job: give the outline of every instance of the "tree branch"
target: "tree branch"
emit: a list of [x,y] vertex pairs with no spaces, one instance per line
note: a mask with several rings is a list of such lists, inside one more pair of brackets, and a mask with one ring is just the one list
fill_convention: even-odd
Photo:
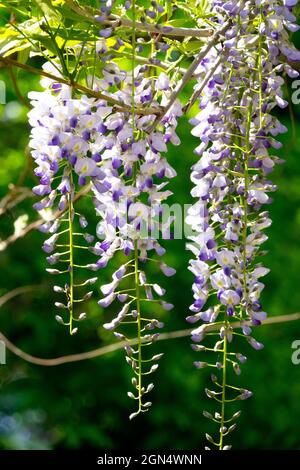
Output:
[[[111,96],[106,94],[95,91],[87,87],[76,82],[72,82],[61,77],[56,76],[43,70],[37,69],[26,64],[21,63],[13,59],[6,57],[0,57],[0,62],[10,66],[14,66],[22,69],[28,72],[48,78],[56,82],[67,85],[80,91],[88,95],[98,99],[102,99],[113,105],[114,105],[115,109],[119,111],[131,112],[131,107],[115,99]],[[142,115],[147,115],[156,114],[160,112],[160,108],[151,108],[139,108],[136,110],[137,114]]]
[[28,198],[33,196],[33,195],[32,191],[28,188],[15,186],[11,184],[9,188],[10,190],[0,201],[0,217],[7,213],[9,211],[10,211],[17,205],[24,200]]
[[[135,22],[135,28],[137,32],[143,32],[163,35],[161,36],[190,37],[203,38],[211,36],[213,33],[213,29],[185,28],[180,28],[168,26],[150,24],[146,22]],[[87,20],[93,23],[108,25],[114,28],[123,27],[133,30],[133,22],[128,18],[115,15],[111,15],[99,23],[97,21],[97,17],[93,14],[94,10],[88,7],[82,8],[72,0],[66,0],[66,3],[71,10],[82,16]]]
[[[210,37],[213,33],[212,29],[185,28],[174,27],[157,24],[156,25],[145,22],[136,22],[136,30],[139,32],[147,32],[153,34],[158,34],[162,36],[173,37],[182,37],[205,38]],[[104,21],[104,24],[108,24],[114,27],[124,27],[132,30],[133,25],[132,21],[127,18],[122,18],[115,15],[111,15],[108,19]]]
[[[128,345],[134,345],[138,343],[138,338],[128,341],[124,341],[101,347],[90,351],[58,357],[50,359],[45,359],[28,354],[13,344],[4,334],[0,332],[0,339],[4,342],[6,346],[12,353],[30,363],[43,366],[54,366],[96,358],[121,349]],[[272,317],[265,320],[262,326],[270,325],[287,322],[300,320],[300,313],[296,313],[292,314]],[[157,340],[165,340],[181,338],[189,336],[191,333],[192,329],[185,329],[182,330],[164,333],[159,336]],[[219,329],[219,325],[208,325],[206,331],[215,331]],[[240,327],[239,321],[231,324],[234,329]]]
[[9,67],[9,73],[12,83],[13,87],[15,91],[16,95],[21,102],[29,109],[31,109],[30,103],[29,102],[26,97],[23,96],[19,88],[18,83],[13,70],[13,67]]
[[207,84],[219,66],[223,59],[223,55],[222,52],[219,58],[208,74],[206,76],[199,87],[194,93],[188,102],[183,108],[183,113],[188,113],[191,108],[197,100],[201,94]]
[[[21,230],[16,233],[14,233],[5,240],[0,240],[0,251],[4,251],[8,246],[26,235],[33,230],[36,229],[45,222],[43,219],[39,219],[29,224],[23,229]],[[74,202],[78,201],[81,197],[90,191],[90,185],[87,185],[87,186],[77,193],[74,198]],[[59,217],[64,213],[65,213],[68,208],[66,207],[64,210],[60,211],[56,211],[53,216],[53,220],[57,219]]]
[[[25,352],[12,343],[1,331],[0,333],[0,338],[5,344],[8,350],[17,356],[30,363],[43,366],[56,366],[68,363],[77,362],[102,356],[104,355],[121,349],[128,345],[134,345],[138,343],[138,337],[129,341],[124,341],[101,347],[96,349],[81,353],[67,355],[50,359],[45,359],[31,355]],[[40,286],[24,286],[15,289],[7,293],[0,298],[0,308],[11,299],[19,295],[35,289],[40,289]],[[287,322],[300,320],[300,313],[291,314],[271,317],[266,319],[262,325],[264,326]],[[157,340],[164,340],[181,338],[189,336],[191,333],[192,329],[185,329],[183,330],[161,333]],[[219,325],[209,325],[208,323],[206,332],[219,330]],[[235,322],[230,325],[234,328],[239,328],[241,323]]]
[[150,127],[149,132],[153,131],[157,125],[167,113],[170,109],[176,100],[187,84],[192,78],[196,70],[202,61],[213,47],[218,43],[220,36],[222,36],[232,24],[232,19],[229,19],[220,29],[215,32],[211,38],[207,43],[204,49],[199,53],[190,66],[183,77],[179,82],[177,86],[173,92],[167,104],[164,108],[161,114],[157,116],[154,122]]
[[0,308],[6,303],[13,298],[20,295],[24,293],[30,292],[32,291],[40,288],[40,286],[28,285],[30,286],[23,286],[16,288],[11,291],[8,292],[0,297]]

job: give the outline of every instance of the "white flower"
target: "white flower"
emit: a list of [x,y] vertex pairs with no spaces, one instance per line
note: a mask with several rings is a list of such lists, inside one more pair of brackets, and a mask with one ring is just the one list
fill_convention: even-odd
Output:
[[97,171],[97,166],[95,161],[89,158],[79,158],[76,163],[75,166],[75,171],[78,175],[85,176],[94,176]]
[[234,255],[235,254],[231,251],[226,249],[223,249],[216,253],[216,260],[219,265],[223,267],[226,266],[233,266],[235,262]]
[[224,274],[223,270],[218,270],[213,274],[212,274],[210,278],[213,288],[218,289],[216,290],[223,289],[227,289],[230,287],[231,283],[230,278],[226,275]]
[[155,86],[157,90],[167,90],[169,87],[169,83],[170,85],[169,77],[165,74],[167,73],[161,72],[156,82]]
[[165,152],[167,151],[167,147],[164,141],[164,139],[163,134],[156,132],[157,133],[152,133],[150,138],[152,147],[156,150],[160,152]]
[[225,305],[227,306],[231,306],[238,305],[240,302],[240,296],[233,290],[226,290],[221,294],[220,298],[220,302]]

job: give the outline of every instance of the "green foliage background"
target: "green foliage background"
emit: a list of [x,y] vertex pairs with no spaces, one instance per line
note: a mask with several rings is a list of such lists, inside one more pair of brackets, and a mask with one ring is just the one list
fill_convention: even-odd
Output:
[[[155,377],[156,387],[152,393],[153,409],[131,422],[127,419],[134,403],[125,396],[130,384],[130,369],[121,350],[96,359],[53,367],[36,366],[25,362],[8,352],[6,365],[0,365],[0,449],[80,449],[84,448],[113,449],[202,449],[204,445],[204,433],[210,430],[210,423],[202,415],[202,409],[210,409],[210,404],[204,393],[208,378],[206,371],[196,371],[192,363],[198,357],[190,348],[188,338],[157,342],[153,349],[166,354]],[[72,338],[54,319],[54,299],[51,287],[54,282],[45,272],[45,257],[40,248],[44,235],[37,230],[0,253],[1,273],[0,296],[21,285],[33,285],[38,287],[32,292],[19,296],[2,307],[0,313],[0,330],[22,349],[34,355],[47,358],[93,349],[114,341],[112,334],[104,331],[101,325],[111,314],[100,309],[95,300],[91,301],[88,308],[88,320],[82,323],[78,334]],[[241,405],[242,413],[238,429],[231,438],[234,448],[249,449],[300,449],[299,425],[300,411],[300,366],[291,364],[292,341],[300,338],[299,322],[260,327],[256,332],[256,338],[265,343],[265,349],[259,352],[253,351],[245,345],[243,351],[249,358],[236,382],[254,392],[254,397]],[[293,135],[289,111],[281,111],[280,118],[289,128],[289,133],[283,137],[284,147],[278,153],[287,162],[275,170],[273,180],[279,187],[270,210],[274,223],[268,234],[266,265],[271,268],[263,298],[264,309],[272,316],[300,311],[299,271],[300,267],[300,149],[300,108],[294,105],[295,123],[295,135]],[[4,197],[10,183],[17,183],[27,165],[24,184],[29,187],[34,183],[27,147],[29,132],[25,106],[19,102],[7,71],[1,68],[0,73],[7,87],[7,104],[0,107],[0,196]],[[162,280],[168,291],[168,299],[177,307],[161,316],[167,331],[187,328],[185,320],[191,300],[191,276],[187,270],[189,254],[184,250],[185,240],[165,243],[168,249],[167,262],[178,269],[176,277]],[[168,157],[179,175],[172,183],[173,202],[190,203],[189,168],[196,159],[193,150],[197,143],[191,136],[188,121],[185,117],[178,128],[182,143],[181,148],[171,148]],[[22,203],[0,219],[1,239],[11,233],[14,221],[27,211],[33,219],[33,198]],[[26,96],[28,90],[39,89],[37,78],[19,71],[17,77],[21,93]],[[108,279],[113,269],[111,264],[108,271],[100,272],[102,282]]]

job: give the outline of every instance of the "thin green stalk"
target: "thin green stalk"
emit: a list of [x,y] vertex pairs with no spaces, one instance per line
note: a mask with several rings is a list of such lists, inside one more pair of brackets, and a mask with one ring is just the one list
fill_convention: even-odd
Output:
[[[243,269],[244,273],[244,295],[247,299],[247,254],[247,247],[248,219],[248,209],[247,198],[249,187],[249,174],[248,159],[250,152],[250,138],[251,124],[253,105],[253,101],[251,101],[248,110],[247,121],[246,140],[245,145],[246,149],[244,153],[244,182],[244,219],[243,217],[244,224],[243,237],[244,251],[243,262],[244,260],[244,265]],[[263,97],[262,87],[263,83],[262,68],[262,36],[260,32],[259,37],[259,44],[257,58],[257,70],[259,86],[259,90],[252,90],[259,94],[259,113],[260,129],[262,126],[263,115],[262,111]],[[260,9],[260,24],[263,20],[263,12],[261,7]]]
[[244,267],[243,265],[244,281],[244,295],[247,299],[247,245],[248,223],[248,211],[247,196],[249,188],[249,179],[248,162],[248,158],[250,151],[250,134],[251,126],[252,108],[252,104],[250,104],[248,110],[247,122],[246,139],[246,146],[244,154],[244,185],[243,208],[244,212],[243,219],[244,228],[243,229],[243,259]]
[[70,316],[69,323],[69,328],[70,334],[72,334],[73,328],[73,321],[74,315],[73,317],[74,291],[74,257],[73,248],[74,250],[73,241],[73,211],[74,213],[72,194],[73,182],[73,178],[72,171],[70,168],[70,181],[71,191],[68,195],[68,212],[69,234],[69,248],[70,252],[69,257],[69,269],[70,275],[69,298],[69,312]]
[[[251,101],[248,108],[247,119],[246,139],[244,154],[244,184],[243,207],[244,211],[243,220],[244,227],[243,228],[243,259],[244,267],[243,265],[244,283],[244,295],[247,299],[247,246],[248,224],[248,205],[247,201],[249,186],[249,164],[248,160],[251,149],[250,148],[250,134],[251,128],[252,108],[253,106]],[[223,374],[221,388],[222,386],[221,411],[220,433],[219,450],[223,450],[224,440],[224,424],[226,423],[225,416],[225,403],[236,400],[226,400],[226,389],[227,385],[226,381],[227,375],[227,365],[228,359],[227,357],[228,353],[227,349],[228,343],[227,336],[225,331],[223,352],[223,363],[222,368]],[[258,59],[258,63],[257,65],[259,77],[259,88],[260,112],[260,128],[262,124],[262,103],[263,99],[262,92],[262,81],[263,79],[261,71],[261,58],[262,46],[261,35],[260,37]],[[228,320],[226,316],[225,325],[225,330],[227,329],[228,324]]]
[[142,351],[141,344],[142,346],[141,329],[141,319],[140,296],[140,288],[138,274],[139,270],[138,269],[138,252],[137,239],[134,245],[135,251],[134,249],[135,259],[135,278],[136,296],[137,318],[137,327],[138,349],[138,388],[137,386],[138,392],[138,401],[139,405],[138,412],[141,412],[142,408],[142,392],[141,394],[142,386]]
[[59,29],[58,27],[56,34],[54,34],[53,33],[50,25],[45,15],[43,15],[45,21],[48,27],[43,29],[48,33],[48,34],[50,38],[51,39],[55,50],[60,61],[64,76],[67,77],[72,80],[72,78],[68,69],[64,56],[64,48],[60,48],[57,43],[56,39],[56,35],[58,33]]
[[[244,216],[243,220],[244,222],[243,239],[244,251],[243,255],[244,267],[244,282],[245,296],[247,288],[246,268],[247,258],[246,243],[248,226],[247,201],[247,196],[249,185],[248,155],[250,151],[249,146],[252,110],[251,106],[248,110],[247,129],[246,133],[245,144],[246,150],[239,146],[238,144],[241,144],[242,136],[232,133],[231,137],[238,140],[236,146],[244,153],[245,151],[244,166],[244,205],[243,203],[244,211]],[[217,444],[219,450],[223,450],[224,444],[224,438],[226,435],[226,431],[224,431],[224,426],[228,421],[225,416],[226,410],[226,404],[229,401],[226,399],[227,377],[227,370],[228,354],[228,348],[227,329],[230,324],[226,310],[225,315],[224,324],[225,330],[223,346],[222,373],[221,394],[221,400],[219,400],[221,405],[220,431],[220,439],[218,445]],[[233,71],[233,67],[231,67],[225,93],[225,97],[228,93]],[[240,24],[240,15],[238,20]]]
[[[263,100],[263,84],[262,63],[262,36],[261,31],[259,34],[259,38],[258,59],[258,64],[259,84],[259,115],[260,129],[262,128],[263,114],[262,110]],[[260,8],[260,13],[259,26],[261,26],[262,22],[264,21],[263,18],[263,10],[261,5]],[[259,27],[259,31],[260,31],[260,27]]]
[[133,131],[134,133],[135,127],[135,76],[134,71],[135,67],[136,49],[136,9],[135,0],[133,0],[132,5],[132,15],[133,17],[132,22],[133,26],[132,31],[132,93],[131,97],[132,111],[132,123]]
[[[223,354],[223,360],[222,369],[223,373],[222,380],[222,387],[221,408],[221,414],[220,433],[219,450],[223,450],[224,435],[224,431],[225,415],[226,393],[226,388],[227,368],[226,370],[227,364],[227,339],[226,330],[225,333],[224,339]],[[226,316],[225,323],[225,329],[227,329],[228,321]],[[226,312],[225,315],[227,315]]]
[[[142,347],[141,306],[140,294],[139,273],[138,241],[134,240],[134,270],[135,290],[136,296],[135,296],[137,315],[136,321],[137,325],[137,347],[138,353],[137,368],[138,366],[137,378],[138,382],[137,386],[138,396],[138,413],[142,412],[142,374],[143,376],[142,367]],[[132,113],[132,138],[134,141],[135,125],[135,68],[136,46],[136,7],[135,0],[133,0],[132,5],[132,79],[131,109]],[[137,169],[135,163],[134,168],[133,180],[136,181],[136,175]]]

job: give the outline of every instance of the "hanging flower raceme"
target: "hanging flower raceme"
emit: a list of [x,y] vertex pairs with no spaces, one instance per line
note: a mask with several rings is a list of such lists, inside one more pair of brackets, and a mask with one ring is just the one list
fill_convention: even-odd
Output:
[[[116,317],[103,326],[108,330],[114,330],[117,338],[130,341],[125,328],[120,333],[119,328],[128,324],[135,325],[138,342],[136,347],[126,346],[126,359],[133,369],[135,376],[132,381],[137,393],[128,393],[129,397],[138,400],[138,410],[130,416],[132,418],[141,412],[146,412],[151,404],[142,397],[153,388],[153,383],[144,388],[142,377],[153,372],[157,369],[161,354],[148,357],[145,349],[157,338],[158,334],[152,331],[164,325],[158,320],[147,316],[144,311],[147,305],[154,303],[160,304],[163,309],[170,310],[173,306],[162,299],[166,290],[156,283],[151,283],[147,278],[146,269],[149,262],[157,263],[163,273],[167,276],[173,275],[176,271],[158,259],[152,260],[152,252],[160,257],[166,252],[159,242],[159,237],[169,238],[172,220],[168,219],[164,220],[164,202],[171,193],[166,187],[168,179],[176,175],[175,171],[162,155],[167,149],[167,143],[179,144],[179,139],[176,133],[177,117],[181,115],[181,106],[177,101],[165,118],[163,124],[163,131],[148,131],[157,115],[144,115],[121,112],[112,113],[103,122],[104,135],[100,137],[104,148],[101,153],[102,169],[106,175],[103,181],[94,183],[93,187],[96,210],[100,217],[97,229],[97,236],[102,239],[94,245],[94,252],[101,257],[93,268],[105,267],[110,259],[118,252],[122,252],[128,259],[115,272],[110,283],[102,286],[101,290],[104,296],[99,302],[100,307],[108,307],[116,298],[120,303],[120,309]],[[159,106],[171,92],[171,87],[165,74],[161,74],[157,80],[148,80],[148,67],[137,67],[134,71],[134,103],[137,110],[149,107],[159,110]],[[115,93],[114,97],[128,106],[132,104],[132,74],[123,76],[122,89]],[[114,77],[124,73],[114,67]]]
[[[98,166],[99,158],[94,142],[96,137],[101,129],[103,117],[111,112],[111,108],[101,101],[82,96],[78,98],[74,98],[70,87],[43,78],[41,82],[46,91],[40,92],[33,92],[29,94],[33,108],[29,113],[29,122],[32,127],[30,145],[36,166],[35,173],[39,180],[39,184],[32,189],[35,194],[43,198],[34,205],[45,221],[40,228],[41,232],[49,233],[50,237],[43,243],[43,249],[48,255],[47,260],[50,265],[59,265],[46,270],[52,274],[62,274],[70,278],[63,286],[53,286],[56,292],[65,294],[67,303],[56,302],[56,308],[69,311],[69,319],[65,320],[63,315],[55,316],[59,322],[69,326],[70,333],[75,334],[78,328],[74,328],[74,322],[85,318],[85,312],[81,312],[75,317],[74,304],[80,304],[91,297],[91,291],[77,298],[74,297],[74,287],[78,290],[83,286],[94,284],[98,278],[93,277],[88,279],[81,277],[75,286],[74,274],[75,268],[81,269],[87,267],[77,265],[75,258],[79,250],[88,253],[88,245],[93,242],[94,236],[85,232],[88,223],[85,216],[75,211],[74,203],[78,197],[78,192],[89,180],[95,184],[100,184],[105,175]],[[44,69],[49,72],[53,72],[51,64],[45,64]]]
[[[236,427],[233,423],[241,412],[227,416],[226,402],[246,399],[253,395],[250,391],[229,385],[228,381],[232,370],[238,375],[242,372],[239,366],[247,360],[244,355],[233,349],[233,340],[243,336],[254,349],[260,349],[264,346],[252,337],[252,327],[259,325],[267,317],[261,306],[260,296],[264,286],[260,279],[270,271],[258,260],[263,253],[261,246],[267,238],[263,230],[270,226],[271,221],[263,206],[271,203],[270,193],[276,189],[268,177],[275,164],[279,162],[278,158],[272,155],[272,149],[281,147],[276,137],[287,129],[270,113],[276,105],[283,108],[288,104],[283,98],[282,86],[284,81],[281,75],[284,71],[292,78],[299,74],[283,61],[281,53],[291,60],[299,59],[299,52],[289,43],[288,32],[296,30],[295,19],[290,8],[297,2],[261,1],[253,2],[231,2],[213,1],[213,9],[220,23],[225,23],[229,15],[232,22],[221,44],[212,49],[197,71],[199,79],[196,89],[203,83],[203,77],[212,70],[222,55],[222,60],[204,89],[200,102],[200,113],[191,121],[194,127],[192,133],[202,141],[195,151],[200,158],[193,168],[191,178],[194,185],[192,196],[198,200],[190,209],[187,220],[194,232],[188,247],[196,257],[191,260],[189,268],[195,277],[193,286],[194,302],[190,308],[192,313],[187,319],[190,323],[203,322],[192,331],[193,350],[207,353],[202,360],[194,363],[197,368],[211,367],[216,372],[211,376],[215,388],[206,390],[207,396],[220,404],[220,411],[214,414],[204,412],[205,416],[219,424],[219,441],[207,435],[208,441],[223,450],[231,447],[224,444],[224,438]],[[232,321],[240,323],[241,332],[232,329]],[[211,354],[216,357],[212,360],[206,358]]]

